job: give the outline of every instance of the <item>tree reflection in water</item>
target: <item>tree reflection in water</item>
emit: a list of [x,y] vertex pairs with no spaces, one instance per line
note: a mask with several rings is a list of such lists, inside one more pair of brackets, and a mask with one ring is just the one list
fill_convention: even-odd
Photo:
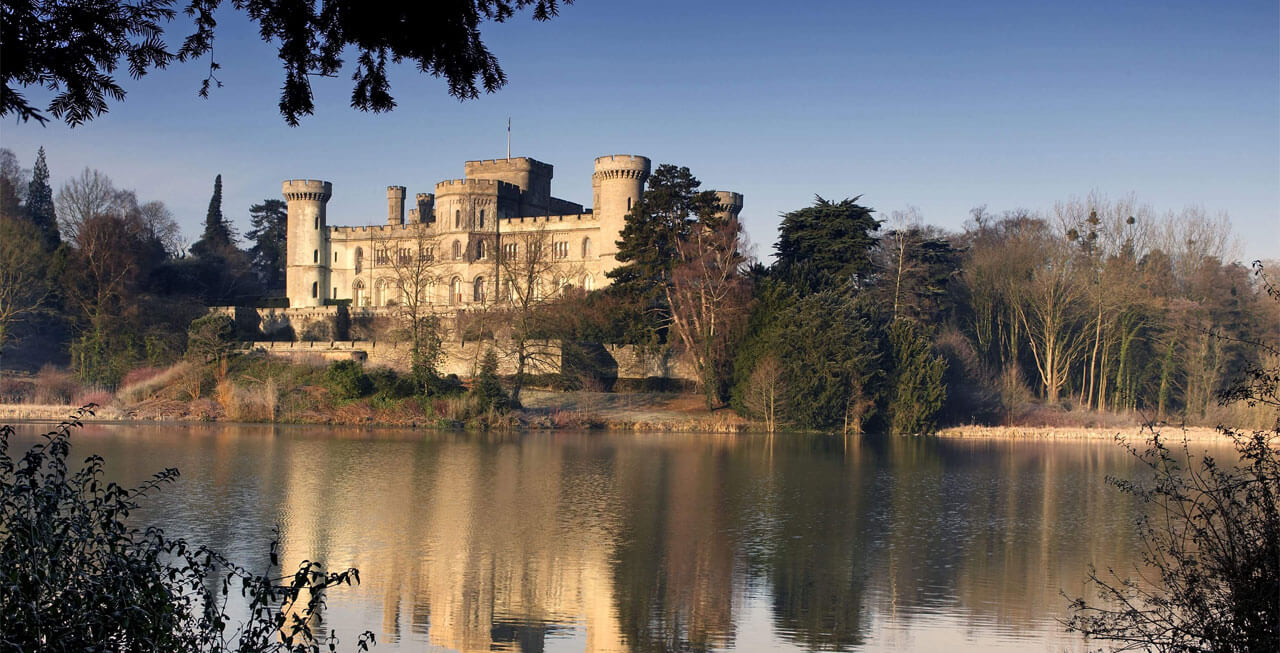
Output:
[[282,523],[284,562],[316,557],[361,569],[362,585],[331,599],[328,624],[346,633],[379,628],[380,649],[417,649],[427,642],[458,650],[556,650],[623,651],[791,648],[832,650],[949,647],[1081,648],[1054,620],[1067,611],[1058,590],[1077,593],[1087,564],[1128,566],[1135,550],[1128,525],[1134,506],[1102,483],[1106,474],[1123,475],[1132,463],[1111,442],[942,441],[929,439],[782,437],[772,439],[682,435],[546,434],[481,438],[407,432],[252,426],[188,427],[98,426],[76,446],[103,453],[117,478],[133,482],[164,466],[179,466],[184,480],[143,517],[236,555],[252,556],[274,523]]

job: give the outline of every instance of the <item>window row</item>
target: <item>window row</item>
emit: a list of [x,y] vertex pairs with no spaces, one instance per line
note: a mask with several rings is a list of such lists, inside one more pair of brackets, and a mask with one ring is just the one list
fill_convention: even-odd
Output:
[[[449,281],[443,292],[434,281],[426,282],[416,289],[422,302],[429,304],[460,305],[475,303],[484,303],[493,299],[493,280],[481,275],[468,282],[459,277],[455,277]],[[406,305],[415,293],[414,284],[399,284],[394,280],[385,278],[375,281],[372,295],[368,291],[363,280],[356,280],[352,286],[352,305],[359,307],[374,307]],[[522,303],[543,300],[574,287],[576,279],[557,277],[547,281],[539,279],[532,284],[517,284],[505,279],[499,301]],[[594,290],[594,277],[585,274],[580,280],[582,290]],[[316,291],[313,283],[313,296]]]

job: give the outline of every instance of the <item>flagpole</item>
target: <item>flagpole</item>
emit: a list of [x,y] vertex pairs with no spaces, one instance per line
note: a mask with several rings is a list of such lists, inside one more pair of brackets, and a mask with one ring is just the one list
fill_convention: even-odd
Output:
[[508,120],[507,131],[507,159],[509,160],[511,157],[511,119],[509,116]]

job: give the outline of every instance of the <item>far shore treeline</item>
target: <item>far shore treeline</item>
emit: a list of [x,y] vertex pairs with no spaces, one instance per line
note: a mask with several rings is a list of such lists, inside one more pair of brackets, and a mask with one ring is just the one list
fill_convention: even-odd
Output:
[[[1219,407],[1216,396],[1251,369],[1280,366],[1251,343],[1280,343],[1280,303],[1267,299],[1263,279],[1276,271],[1238,262],[1228,220],[1195,207],[1160,215],[1134,197],[1085,196],[1061,200],[1048,211],[973,209],[959,233],[926,225],[915,210],[880,213],[857,198],[821,198],[783,215],[770,257],[749,248],[737,218],[724,213],[687,168],[661,164],[627,219],[610,285],[600,290],[561,289],[548,301],[510,309],[506,338],[625,344],[686,356],[708,409],[728,409],[773,428],[925,433],[945,424],[1054,423],[1065,415],[1110,415],[1201,424],[1254,422],[1247,406]],[[161,370],[179,363],[229,367],[218,345],[236,337],[229,327],[206,317],[208,306],[260,304],[283,294],[286,205],[275,197],[247,207],[252,229],[239,235],[223,212],[221,176],[216,177],[202,233],[189,243],[164,204],[115,187],[106,174],[88,168],[53,192],[43,148],[28,171],[9,150],[0,151],[0,399],[14,402],[35,377],[73,374],[80,385],[107,397],[146,370]],[[329,401],[355,401],[385,385],[406,401],[462,393],[462,385],[435,374],[441,321],[414,320],[414,373],[375,384],[355,369],[327,370],[327,378],[344,380]],[[487,414],[518,407],[524,376],[505,380],[509,398],[486,361],[484,378],[471,384]]]

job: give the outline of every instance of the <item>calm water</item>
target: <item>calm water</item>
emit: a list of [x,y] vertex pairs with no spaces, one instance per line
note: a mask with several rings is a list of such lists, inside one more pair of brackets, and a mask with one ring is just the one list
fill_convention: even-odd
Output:
[[[181,469],[181,481],[158,497],[140,518],[249,562],[263,560],[272,525],[280,524],[286,568],[305,558],[360,568],[363,585],[331,593],[326,622],[351,640],[364,628],[377,632],[380,650],[642,651],[661,650],[1081,650],[1083,643],[1058,625],[1067,605],[1059,590],[1079,595],[1088,563],[1127,569],[1134,563],[1133,504],[1103,483],[1106,475],[1125,475],[1134,469],[1126,454],[1110,442],[990,442],[876,438],[851,441],[813,437],[749,437],[558,433],[485,437],[299,427],[90,426],[76,437],[77,454],[102,453],[112,478],[133,483],[168,465]],[[44,429],[27,426],[20,441]]]

